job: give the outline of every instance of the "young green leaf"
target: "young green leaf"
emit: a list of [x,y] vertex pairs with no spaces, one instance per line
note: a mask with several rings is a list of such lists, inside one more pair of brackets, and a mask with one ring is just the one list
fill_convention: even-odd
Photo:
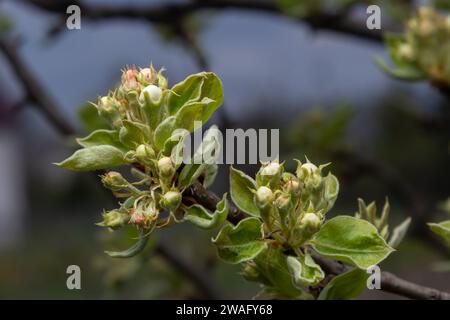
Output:
[[406,219],[399,225],[394,229],[391,237],[388,243],[392,248],[397,248],[400,244],[406,234],[407,231],[411,222],[411,218],[409,217]]
[[118,252],[110,251],[105,251],[105,253],[114,258],[129,258],[134,256],[141,252],[145,247],[147,243],[149,238],[150,232],[146,231],[147,230],[140,229],[139,234],[139,238],[137,242],[134,245],[127,249],[123,251]]
[[126,120],[122,120],[123,126],[119,133],[119,138],[122,144],[130,148],[135,148],[141,144],[146,143],[149,139],[149,133],[148,128],[144,125],[140,123]]
[[61,162],[56,164],[57,165],[63,168],[76,171],[91,171],[110,168],[122,165],[126,163],[124,159],[124,155],[122,151],[115,147],[108,145],[102,145],[98,146],[94,146],[78,150],[69,158]]
[[317,300],[348,300],[355,299],[360,296],[362,292],[366,289],[367,285],[367,281],[369,274],[364,270],[356,268],[333,278],[321,292]]
[[185,220],[189,221],[199,227],[205,229],[212,229],[217,227],[221,225],[226,219],[228,214],[229,208],[229,204],[226,198],[227,194],[224,194],[223,198],[217,205],[214,214],[210,214],[203,206],[197,204],[192,206],[188,208],[186,213]]
[[378,233],[376,227],[367,221],[348,216],[339,216],[327,221],[313,237],[313,245],[316,251],[329,258],[352,264],[363,270],[384,260],[394,249],[387,245],[384,239]]
[[209,165],[205,164],[186,164],[183,168],[179,176],[178,181],[178,188],[182,189],[187,187],[193,184],[205,171]]
[[301,286],[312,286],[316,285],[321,281],[322,281],[325,275],[323,271],[319,265],[315,263],[312,257],[307,253],[304,258],[299,258],[291,256],[287,257],[287,265],[290,272],[293,278],[295,284]]
[[450,242],[450,220],[445,221],[440,223],[428,223],[428,225],[433,232],[446,240]]
[[170,116],[158,125],[156,129],[154,134],[155,144],[158,149],[158,150],[162,150],[164,147],[165,142],[170,138],[173,132],[176,128],[176,117],[174,116]]
[[264,237],[263,226],[260,220],[256,218],[249,218],[242,220],[235,226],[229,224],[224,226],[215,239],[211,241],[217,246],[219,257],[225,261],[231,263],[238,263],[249,260],[254,258],[268,246],[264,241]]
[[426,79],[426,74],[419,69],[412,66],[390,67],[387,65],[385,61],[379,58],[375,58],[375,62],[379,67],[382,70],[392,77],[400,80],[411,81],[423,80]]
[[256,189],[256,184],[254,180],[250,177],[241,171],[230,167],[230,187],[231,197],[233,201],[239,209],[254,216],[259,216],[260,214],[259,210],[256,205],[254,201],[254,195],[252,191]]
[[295,285],[291,274],[288,267],[286,256],[280,249],[274,249],[269,247],[262,252],[253,260],[247,263],[242,272],[243,277],[247,280],[263,284],[265,293],[272,299],[295,299],[308,300],[313,299],[313,297]]

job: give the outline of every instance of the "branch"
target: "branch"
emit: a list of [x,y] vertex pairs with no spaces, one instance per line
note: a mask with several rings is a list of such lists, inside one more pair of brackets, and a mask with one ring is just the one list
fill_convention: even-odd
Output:
[[23,0],[21,1],[31,4],[49,12],[60,14],[64,14],[68,5],[75,4],[79,6],[84,17],[94,20],[104,20],[121,18],[143,20],[163,24],[170,24],[175,23],[188,15],[208,10],[225,10],[229,9],[253,12],[259,12],[288,18],[296,22],[304,23],[316,30],[326,30],[350,35],[372,41],[378,42],[382,42],[383,38],[381,30],[370,30],[351,20],[344,14],[319,13],[303,18],[290,16],[279,7],[275,1],[241,0],[198,0],[189,2],[177,3],[165,3],[157,5],[132,7],[128,6],[109,6],[91,5],[81,1]]
[[[381,274],[381,290],[408,298],[413,299],[440,300],[450,300],[450,293],[443,292],[436,289],[423,286],[407,281],[388,272],[383,271]],[[196,183],[191,188],[190,196],[194,197],[194,199],[208,209],[214,211],[217,203],[221,200],[219,197],[210,191],[206,190],[200,183]],[[313,254],[314,258],[328,274],[339,275],[351,269],[351,268],[338,262],[329,260],[315,253]],[[230,208],[228,219],[232,224],[236,224],[249,215],[241,211],[232,205]]]

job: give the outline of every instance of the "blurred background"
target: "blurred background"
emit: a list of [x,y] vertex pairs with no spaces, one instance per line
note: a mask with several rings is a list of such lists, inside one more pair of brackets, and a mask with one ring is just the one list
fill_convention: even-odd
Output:
[[[242,281],[238,267],[219,262],[209,238],[217,231],[207,233],[185,223],[158,233],[151,246],[136,259],[115,260],[105,255],[102,250],[121,248],[132,240],[130,234],[111,234],[95,225],[103,209],[113,208],[114,204],[94,175],[68,172],[52,165],[72,153],[75,134],[84,136],[91,126],[87,101],[94,101],[116,85],[126,65],[165,67],[170,86],[197,71],[209,70],[218,74],[224,85],[225,103],[213,121],[223,128],[280,128],[281,160],[306,156],[314,163],[332,162],[331,169],[341,182],[341,191],[332,214],[353,214],[357,209],[357,197],[376,202],[381,209],[386,195],[390,199],[393,225],[411,215],[413,221],[405,242],[381,267],[414,282],[450,291],[450,276],[442,262],[449,259],[450,251],[426,229],[425,222],[442,220],[446,215],[438,210],[438,204],[450,196],[449,137],[450,102],[446,97],[426,83],[405,83],[390,79],[373,64],[373,57],[387,57],[381,33],[402,30],[402,20],[425,1],[382,1],[382,30],[367,30],[366,1],[323,1],[323,7],[293,16],[279,1],[193,1],[186,1],[106,0],[100,1],[2,0],[0,7],[0,298],[77,299],[121,298],[129,299],[224,298],[251,298],[260,291],[256,285]],[[65,9],[70,3],[81,6],[81,30],[67,30]],[[66,267],[73,264],[81,266],[82,290],[68,290],[66,286]],[[228,189],[227,167],[223,165],[212,189],[220,195]],[[399,298],[382,292],[367,291],[362,298]],[[155,248],[156,241],[164,242],[166,251]],[[257,169],[250,166],[242,168],[250,175]],[[335,20],[344,11],[345,19]]]

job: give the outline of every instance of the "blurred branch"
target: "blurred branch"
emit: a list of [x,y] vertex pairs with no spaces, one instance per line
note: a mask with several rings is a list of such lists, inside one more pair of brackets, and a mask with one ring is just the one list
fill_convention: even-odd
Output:
[[[4,38],[0,36],[0,51],[2,51],[22,84],[26,92],[27,102],[32,102],[36,105],[37,109],[45,115],[49,123],[61,134],[65,136],[76,134],[76,130],[66,119],[62,117],[57,106],[47,94],[45,90],[34,77],[21,59],[14,45]],[[169,248],[164,243],[158,242],[156,248],[156,252],[189,279],[198,289],[204,297],[212,299],[219,298],[216,288],[212,284],[212,280],[201,271],[194,268],[186,261],[179,257]],[[24,103],[21,99],[20,106]]]
[[175,3],[164,3],[156,5],[144,6],[116,6],[94,5],[88,4],[83,1],[39,0],[20,0],[23,2],[31,4],[41,9],[57,14],[64,14],[68,5],[75,4],[79,6],[84,17],[94,20],[99,20],[123,18],[143,20],[163,24],[173,24],[191,14],[207,10],[225,10],[230,9],[254,12],[260,12],[288,18],[297,22],[308,24],[313,30],[326,30],[351,35],[356,37],[378,42],[383,41],[382,32],[379,30],[370,30],[366,28],[364,24],[353,22],[345,13],[324,13],[316,14],[303,18],[290,16],[279,7],[275,1],[241,0],[197,0],[189,2]]
[[0,35],[0,50],[4,55],[16,75],[22,84],[25,91],[25,99],[21,100],[22,105],[24,100],[35,105],[55,128],[61,133],[65,135],[70,135],[75,133],[75,131],[67,121],[60,113],[54,101],[46,92],[46,91],[34,77],[22,61],[15,45],[4,37]]
[[[383,271],[381,274],[381,290],[408,298],[413,299],[440,300],[450,300],[450,293],[443,292],[435,289],[419,285],[405,280],[391,273]],[[194,197],[198,202],[213,212],[217,204],[220,200],[220,198],[212,192],[205,189],[200,183],[196,183],[191,188],[190,196]],[[314,258],[319,265],[328,273],[335,276],[350,270],[351,268],[338,262],[327,259],[315,253]],[[241,220],[249,216],[232,205],[231,206],[228,221],[235,225]]]

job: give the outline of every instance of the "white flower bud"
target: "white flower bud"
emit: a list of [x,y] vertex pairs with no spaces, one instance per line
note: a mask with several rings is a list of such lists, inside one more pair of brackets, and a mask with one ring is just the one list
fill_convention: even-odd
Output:
[[311,174],[315,172],[318,168],[314,164],[307,162],[309,163],[306,163],[302,164],[301,168],[305,169]]
[[173,210],[177,208],[180,204],[182,199],[182,196],[180,192],[176,191],[169,191],[163,195],[162,202],[163,207]]
[[171,178],[175,172],[175,168],[173,163],[170,157],[162,157],[158,162],[158,169],[161,176],[165,178]]
[[398,51],[399,56],[405,59],[409,60],[413,59],[414,54],[413,49],[410,44],[405,43],[405,44],[400,45]]
[[266,166],[261,169],[261,175],[266,176],[274,176],[278,174],[280,170],[280,164],[276,162],[271,162]]
[[270,189],[267,187],[263,186],[259,188],[258,189],[256,193],[256,202],[258,206],[263,207],[264,207],[274,201],[274,195],[271,189]]
[[321,219],[314,213],[305,213],[302,219],[301,220],[301,224],[310,229],[316,230],[320,227],[321,221]]
[[152,102],[156,103],[159,102],[162,96],[162,90],[158,87],[154,85],[149,85],[143,89],[140,95],[140,99],[141,101],[145,100],[145,93],[147,93],[152,101]]

